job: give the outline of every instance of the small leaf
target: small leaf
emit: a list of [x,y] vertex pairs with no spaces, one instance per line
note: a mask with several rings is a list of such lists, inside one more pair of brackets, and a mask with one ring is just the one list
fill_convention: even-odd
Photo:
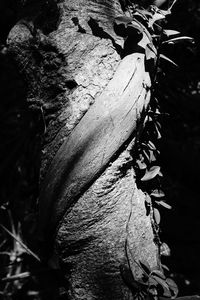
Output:
[[150,277],[148,282],[149,286],[151,286],[156,287],[158,284],[156,280],[152,277]]
[[162,245],[160,247],[160,255],[165,256],[170,256],[171,252],[169,247],[166,243],[162,243]]
[[162,268],[169,272],[170,271],[168,267],[167,266],[162,264]]
[[141,179],[141,181],[148,181],[156,177],[160,171],[160,166],[154,166],[152,167],[148,170],[147,170],[145,174]]
[[167,298],[172,298],[172,294],[169,288],[164,288],[163,286],[163,294],[164,298],[162,297],[160,297],[160,299],[165,300]]
[[148,152],[144,150],[143,149],[143,154],[149,162],[150,158],[150,154],[148,153],[149,151]]
[[174,294],[174,297],[176,297],[178,293],[178,288],[175,282],[171,278],[167,278],[166,281],[166,282],[168,285],[170,289]]
[[157,289],[154,287],[151,288],[150,286],[149,290],[149,294],[151,294],[153,296],[157,296],[158,294]]
[[150,156],[149,161],[151,162],[155,162],[156,160],[156,158],[154,154],[154,151],[150,151]]
[[152,275],[155,274],[157,274],[155,275],[163,279],[166,279],[166,277],[163,273],[163,271],[159,270],[153,270],[151,273]]
[[146,16],[142,11],[143,10],[138,10],[137,8],[137,11],[133,14],[134,18],[139,19],[139,22],[141,18],[143,20],[146,21],[148,20]]
[[[157,139],[160,139],[161,138],[161,134],[159,128],[157,124],[155,124],[155,128],[157,133]],[[157,123],[158,123],[158,122],[157,121]]]
[[140,10],[142,9],[137,9],[137,13],[138,12],[143,16],[150,16],[151,18],[152,14],[152,13],[147,10],[144,9]]
[[143,36],[141,40],[139,41],[138,46],[143,47],[141,48],[146,49],[147,44],[152,41],[152,38],[148,31],[145,29],[143,31]]
[[180,32],[175,30],[164,30],[163,33],[169,37],[170,36],[172,36],[180,34]]
[[161,218],[159,210],[156,208],[153,209],[153,210],[155,222],[159,225],[160,223]]
[[163,201],[156,201],[157,204],[162,206],[166,208],[167,209],[172,209],[172,207],[170,205]]
[[127,26],[127,24],[132,22],[133,20],[133,18],[129,17],[122,15],[124,16],[119,16],[115,18],[115,23],[118,25],[125,24],[123,25]]
[[149,204],[151,204],[151,196],[150,198],[149,194],[144,195],[146,196],[145,199],[145,201]]
[[156,148],[153,142],[149,141],[148,143],[149,149],[154,150],[156,150]]
[[160,20],[165,19],[165,15],[163,14],[161,10],[158,10],[149,21],[149,27],[152,27],[156,21]]
[[142,161],[138,159],[136,162],[140,170],[143,170],[147,168],[147,166],[144,161]]
[[159,12],[164,16],[166,16],[170,14],[171,13],[168,8],[168,10],[163,10],[159,9]]
[[160,284],[163,288],[164,290],[164,288],[169,290],[169,287],[166,281],[166,279],[163,279],[155,275],[152,275],[155,280],[159,283],[159,286]]
[[177,67],[179,66],[176,64],[176,63],[166,56],[162,54],[160,54],[160,58],[161,58],[169,62]]
[[183,36],[175,38],[162,42],[162,44],[167,44],[165,43],[169,44],[173,44],[181,42],[186,41],[194,42],[194,39],[190,37],[186,36]]
[[156,189],[157,190],[153,190],[150,195],[156,198],[161,198],[165,197],[165,195],[163,191]]

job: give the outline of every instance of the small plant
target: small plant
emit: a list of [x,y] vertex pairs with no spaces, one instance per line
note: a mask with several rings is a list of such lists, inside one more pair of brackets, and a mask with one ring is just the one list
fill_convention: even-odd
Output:
[[31,255],[35,260],[40,261],[39,257],[28,248],[23,241],[22,236],[20,222],[16,227],[15,225],[10,211],[8,211],[8,215],[11,229],[6,228],[4,225],[0,224],[1,231],[4,236],[4,242],[0,245],[0,249],[1,261],[4,261],[4,265],[2,269],[2,274],[0,279],[1,281],[1,286],[0,295],[6,299],[11,299],[14,293],[21,289],[24,284],[25,280],[31,276],[30,272],[26,268],[24,261],[24,257],[27,255]]
[[[159,235],[160,228],[159,226],[161,219],[159,208],[162,207],[168,209],[172,208],[165,200],[165,195],[163,191],[161,182],[162,176],[161,169],[159,163],[159,141],[161,137],[161,118],[165,114],[160,111],[159,101],[157,95],[157,84],[160,73],[164,73],[162,67],[162,62],[165,61],[174,67],[178,67],[175,62],[164,54],[165,45],[174,45],[181,42],[193,42],[192,38],[185,36],[181,36],[179,31],[168,29],[164,29],[167,16],[171,14],[171,11],[177,0],[174,0],[167,10],[162,10],[153,5],[150,6],[146,9],[140,7],[129,2],[128,8],[129,16],[120,16],[116,18],[116,24],[125,26],[127,33],[126,40],[136,36],[138,41],[137,46],[144,54],[146,67],[149,71],[152,82],[151,92],[152,96],[144,118],[138,129],[134,149],[132,149],[132,155],[135,160],[134,168],[136,173],[136,180],[138,185],[146,195],[145,200],[146,211],[150,218],[154,235],[154,240],[158,247],[160,256],[170,256],[170,249],[166,243],[161,242]],[[160,262],[161,269],[151,269],[147,262],[134,262],[139,266],[142,271],[142,277],[138,280],[134,278],[128,257],[127,248],[126,255],[129,267],[125,266],[121,267],[121,273],[124,280],[132,291],[135,299],[158,299],[159,296],[171,298],[175,298],[178,293],[178,288],[174,281],[164,275],[162,266]]]

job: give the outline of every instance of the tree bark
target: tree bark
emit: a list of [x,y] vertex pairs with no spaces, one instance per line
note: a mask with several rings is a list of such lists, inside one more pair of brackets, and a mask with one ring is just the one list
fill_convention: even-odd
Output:
[[[142,273],[138,265],[138,260],[147,260],[152,267],[158,266],[157,252],[149,216],[146,216],[144,193],[137,188],[130,151],[134,145],[138,122],[150,99],[150,78],[144,67],[144,54],[136,52],[123,57],[123,39],[115,34],[113,23],[116,17],[123,14],[119,1],[81,0],[65,1],[60,2],[54,9],[58,9],[60,16],[59,25],[50,32],[46,25],[50,20],[41,20],[41,10],[36,6],[33,13],[19,22],[11,31],[8,39],[9,49],[25,78],[28,88],[27,100],[31,109],[38,109],[44,114],[45,132],[42,153],[40,207],[40,235],[47,245],[49,240],[54,243],[54,251],[57,252],[69,283],[69,299],[131,299],[131,293],[124,282],[121,270],[126,266],[130,265],[135,278],[140,278]],[[51,18],[51,25],[55,23]]]

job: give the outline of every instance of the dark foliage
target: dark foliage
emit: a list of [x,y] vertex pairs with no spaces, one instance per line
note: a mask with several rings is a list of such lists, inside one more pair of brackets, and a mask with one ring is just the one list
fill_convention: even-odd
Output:
[[169,243],[172,251],[172,255],[168,263],[175,274],[176,280],[180,287],[180,294],[184,295],[189,294],[200,293],[200,280],[199,271],[200,263],[198,258],[200,249],[200,238],[198,232],[200,216],[199,191],[200,144],[200,79],[199,75],[200,65],[200,2],[194,0],[188,1],[184,0],[178,1],[174,7],[173,13],[170,17],[168,27],[181,31],[183,35],[192,36],[195,40],[195,45],[187,44],[174,47],[168,45],[164,50],[179,66],[179,68],[171,68],[166,64],[165,68],[166,72],[159,79],[160,84],[159,88],[162,110],[170,114],[164,118],[162,123],[163,137],[161,145],[161,157],[165,182],[165,187],[168,200],[174,209],[162,217],[163,238]]

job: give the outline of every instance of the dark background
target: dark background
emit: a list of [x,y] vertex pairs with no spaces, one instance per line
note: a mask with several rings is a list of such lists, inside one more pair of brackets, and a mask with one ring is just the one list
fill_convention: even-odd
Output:
[[[167,202],[174,208],[169,211],[161,211],[162,216],[161,225],[161,238],[171,247],[171,256],[162,259],[170,268],[180,289],[180,295],[200,294],[200,233],[200,175],[200,35],[200,5],[199,0],[179,0],[174,7],[172,16],[168,18],[168,28],[180,31],[184,35],[195,38],[195,45],[188,43],[183,43],[163,48],[163,52],[179,65],[178,69],[167,63],[162,65],[163,72],[160,78],[158,87],[161,110],[167,114],[162,119],[161,163],[164,176],[163,186],[166,194]],[[18,238],[34,251],[35,243],[34,229],[35,231],[38,192],[40,159],[39,152],[42,140],[41,135],[43,128],[41,112],[29,110],[26,101],[26,86],[12,59],[7,52],[6,41],[9,32],[12,27],[21,17],[22,1],[12,0],[1,0],[0,5],[0,139],[0,180],[1,184],[0,197],[0,223],[11,229],[14,239],[1,226],[0,231],[0,279],[4,278],[7,274],[20,273],[30,271],[32,276],[11,282],[0,281],[0,298],[5,299],[56,299],[59,292],[61,300],[63,293],[62,288],[58,289],[62,284],[57,271],[51,271],[45,266],[41,265],[33,255],[28,255],[17,242]]]

